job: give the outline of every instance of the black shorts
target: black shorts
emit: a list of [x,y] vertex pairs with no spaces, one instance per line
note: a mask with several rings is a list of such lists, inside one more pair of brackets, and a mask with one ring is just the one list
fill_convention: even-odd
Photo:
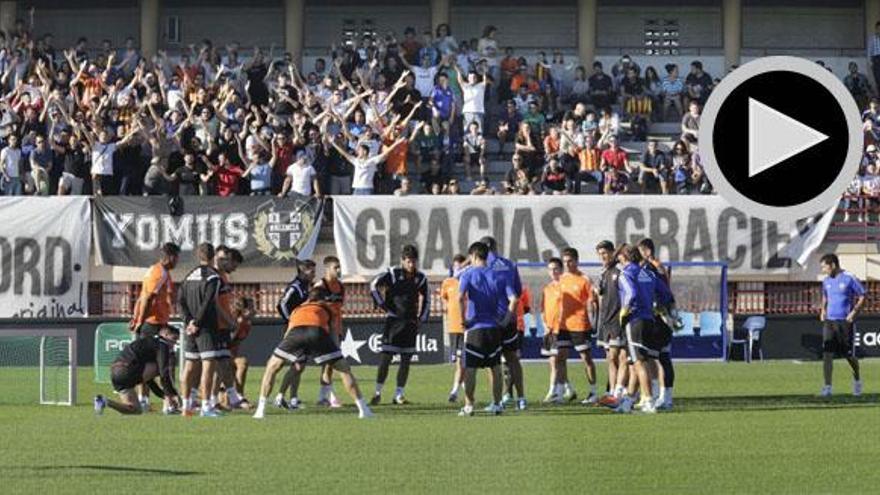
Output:
[[652,347],[660,353],[670,353],[673,335],[673,332],[669,325],[661,318],[655,318],[654,322],[653,335],[656,344]]
[[291,363],[305,362],[310,357],[318,365],[333,363],[343,357],[342,353],[329,334],[320,327],[297,327],[286,332],[285,336],[273,352],[274,355]]
[[489,368],[500,365],[500,360],[502,349],[501,329],[497,328],[482,328],[467,331],[465,338],[465,345],[464,366],[468,368]]
[[418,324],[416,320],[394,319],[390,318],[386,319],[382,341],[381,352],[393,354],[415,354],[418,329]]
[[136,338],[144,338],[148,339],[157,336],[162,327],[164,326],[145,322],[140,324],[136,330]]
[[547,357],[555,356],[558,354],[557,341],[557,334],[547,333],[543,336],[542,342],[541,355]]
[[114,361],[111,365],[111,383],[115,391],[120,392],[132,389],[143,381],[143,366],[133,366],[129,363],[125,361]]
[[576,332],[565,330],[560,330],[560,338],[569,344],[567,346],[572,348],[579,353],[589,351],[591,348],[592,335],[593,335],[592,331]]
[[514,321],[502,329],[502,349],[505,351],[519,351],[522,346],[522,335],[518,330],[516,321]]
[[853,357],[858,358],[860,355],[855,344],[855,337],[856,329],[854,324],[843,320],[826,320],[823,324],[823,352],[835,354],[838,357]]
[[453,334],[449,334],[450,340],[451,351],[450,356],[452,360],[460,359],[463,348],[464,342],[464,333],[455,333]]
[[616,317],[611,320],[602,323],[599,334],[600,335],[599,344],[606,348],[616,347],[617,348],[621,348],[626,347],[626,342],[625,333],[620,324],[619,319]]
[[202,328],[195,336],[187,334],[184,340],[184,357],[188,360],[204,360],[226,358],[230,357],[229,345],[231,338],[228,332]]
[[626,322],[625,328],[627,343],[627,352],[630,363],[634,363],[637,359],[637,355],[643,358],[655,358],[659,356],[659,352],[652,347],[657,339],[653,339],[653,321],[638,319],[632,319]]

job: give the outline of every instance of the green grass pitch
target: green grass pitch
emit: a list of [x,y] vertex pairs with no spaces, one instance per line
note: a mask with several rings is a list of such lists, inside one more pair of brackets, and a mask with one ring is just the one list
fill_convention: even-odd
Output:
[[[37,384],[0,367],[0,493],[270,493],[270,489],[284,493],[697,493],[875,493],[878,486],[880,361],[864,361],[865,396],[850,397],[850,378],[844,362],[836,362],[835,397],[830,400],[817,399],[821,374],[820,363],[773,362],[756,364],[684,363],[677,365],[676,411],[649,416],[617,416],[602,408],[585,408],[579,405],[547,407],[538,404],[547,387],[547,369],[539,364],[526,365],[527,393],[532,407],[524,413],[506,412],[502,417],[457,418],[457,407],[444,402],[452,379],[450,365],[414,367],[407,392],[412,406],[379,405],[375,421],[357,420],[353,405],[333,412],[311,405],[317,393],[317,374],[312,368],[304,379],[301,396],[310,402],[306,410],[291,414],[271,408],[265,421],[256,421],[243,412],[216,419],[165,417],[158,413],[125,418],[109,410],[96,418],[89,401],[95,392],[109,393],[109,386],[92,384],[92,369],[80,369],[79,406],[67,407],[4,404],[4,397],[25,397]],[[365,392],[373,392],[374,368],[355,368]],[[252,368],[246,394],[255,401],[262,369]],[[485,378],[480,377],[478,397],[487,398]],[[586,380],[578,374],[577,386],[583,395]]]

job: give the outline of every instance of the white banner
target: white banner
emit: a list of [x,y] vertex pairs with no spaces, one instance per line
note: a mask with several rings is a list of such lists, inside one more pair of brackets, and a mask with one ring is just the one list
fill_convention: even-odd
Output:
[[[412,243],[419,247],[421,269],[432,274],[446,273],[449,262],[456,253],[466,253],[468,245],[486,234],[495,237],[505,256],[519,262],[539,262],[557,254],[562,247],[571,246],[579,249],[583,260],[595,260],[594,246],[602,240],[633,243],[645,237],[654,239],[660,259],[674,261],[723,261],[728,263],[732,275],[785,275],[803,270],[793,260],[806,258],[824,236],[829,222],[814,222],[810,229],[805,221],[784,225],[748,216],[716,196],[659,196],[626,195],[622,196],[458,196],[452,201],[449,196],[377,197],[338,196],[334,198],[334,238],[344,274],[372,275],[399,261],[400,247]],[[809,242],[798,238],[809,234]],[[790,243],[794,249],[785,249]]]
[[87,316],[88,306],[87,302],[90,258],[91,209],[88,197],[2,197],[0,201],[0,290],[0,318],[73,318]]

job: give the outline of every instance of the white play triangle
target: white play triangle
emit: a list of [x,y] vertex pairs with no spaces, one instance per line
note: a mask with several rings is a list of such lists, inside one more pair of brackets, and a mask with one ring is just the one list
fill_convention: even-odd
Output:
[[750,178],[826,140],[828,136],[752,98],[749,98],[749,174]]

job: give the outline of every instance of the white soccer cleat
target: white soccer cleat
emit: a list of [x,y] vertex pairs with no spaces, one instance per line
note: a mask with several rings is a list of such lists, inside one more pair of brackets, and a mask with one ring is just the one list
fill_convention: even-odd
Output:
[[331,395],[329,402],[329,407],[333,409],[337,409],[342,407],[343,406],[341,402],[335,395]]
[[497,416],[502,414],[504,409],[502,405],[498,404],[494,404],[489,408],[488,412],[489,412],[494,415]]
[[615,413],[628,414],[632,412],[633,408],[633,399],[629,397],[623,397],[620,401],[618,406],[614,410]]
[[297,398],[291,398],[291,400],[287,402],[287,410],[290,411],[294,411],[299,410],[303,408],[303,403]]
[[548,404],[562,404],[563,402],[563,398],[555,394],[551,393],[552,394],[549,394],[544,398],[543,403]]
[[517,400],[517,410],[522,411],[523,411],[527,409],[527,403],[526,398],[522,397]]
[[265,417],[265,413],[264,409],[260,408],[259,407],[252,417],[255,419],[264,419]]
[[852,387],[853,391],[853,396],[857,397],[862,395],[863,389],[863,384],[861,380],[854,380],[853,383]]
[[501,404],[506,407],[507,406],[511,404],[513,400],[513,397],[509,394],[504,394],[502,398]]
[[359,412],[358,418],[361,419],[366,419],[375,418],[375,416],[372,411],[368,408],[365,408],[365,409]]
[[832,396],[832,387],[829,385],[824,385],[819,393],[819,397],[826,398],[828,398]]
[[594,405],[598,402],[598,398],[596,394],[592,393],[590,393],[587,398],[582,401],[581,402],[582,405],[589,406]]
[[654,402],[648,402],[644,403],[640,409],[641,414],[655,414],[658,412],[657,411],[653,403]]
[[282,396],[278,396],[274,399],[273,404],[276,408],[285,409],[289,407],[288,403]]
[[211,408],[213,409],[202,409],[200,413],[200,417],[213,418],[217,418],[222,417],[222,415],[218,410]]
[[473,406],[465,405],[467,406],[462,407],[459,412],[458,415],[460,417],[472,417],[474,414]]
[[106,406],[106,401],[102,395],[97,395],[94,399],[94,410],[97,415],[102,415],[104,410]]

